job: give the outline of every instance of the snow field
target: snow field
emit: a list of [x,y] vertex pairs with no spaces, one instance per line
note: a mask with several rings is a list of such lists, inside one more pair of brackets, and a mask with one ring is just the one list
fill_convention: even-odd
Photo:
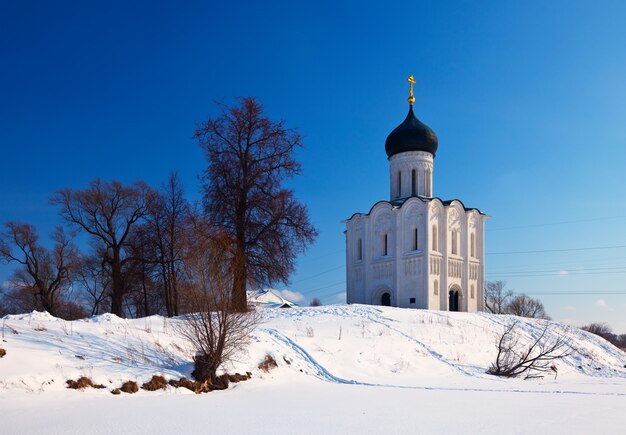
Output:
[[[518,321],[522,340],[530,340],[543,330],[544,321],[486,314],[454,313],[354,305],[338,305],[326,307],[261,310],[262,320],[248,349],[232,364],[223,368],[230,373],[251,371],[254,375],[250,381],[231,385],[230,390],[197,395],[183,388],[116,396],[108,392],[128,379],[143,383],[157,373],[169,379],[191,375],[193,349],[175,333],[178,320],[154,316],[142,319],[122,319],[109,314],[70,323],[38,312],[0,318],[0,346],[8,352],[0,362],[0,434],[39,433],[206,433],[207,420],[213,433],[541,433],[625,433],[615,418],[626,405],[626,355],[604,340],[580,330],[551,321],[550,334],[566,335],[575,351],[567,358],[557,362],[559,376],[533,380],[495,378],[484,373],[496,356],[495,339],[511,322]],[[65,388],[65,380],[86,376],[108,388],[101,390],[72,391]],[[270,373],[263,373],[256,367],[268,352],[280,366]]]

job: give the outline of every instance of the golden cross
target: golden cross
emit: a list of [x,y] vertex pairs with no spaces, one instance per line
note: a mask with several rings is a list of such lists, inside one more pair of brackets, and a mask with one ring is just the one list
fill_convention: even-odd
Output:
[[415,101],[413,90],[413,86],[416,82],[412,74],[407,79],[410,84],[410,95],[408,99],[409,104],[411,104],[412,105]]

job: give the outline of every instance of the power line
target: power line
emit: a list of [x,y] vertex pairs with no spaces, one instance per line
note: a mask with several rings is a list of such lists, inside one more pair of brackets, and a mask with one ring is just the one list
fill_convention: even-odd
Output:
[[551,291],[529,292],[523,294],[530,295],[626,295],[626,290],[618,291],[604,291],[600,290],[596,291],[590,290],[592,291],[567,291],[563,292],[557,291]]
[[343,268],[345,268],[345,265],[342,265],[335,267],[321,272],[314,275],[291,282],[291,285],[317,277],[332,271],[337,270]]
[[488,232],[495,231],[502,231],[509,230],[530,228],[550,226],[565,224],[589,222],[615,219],[626,218],[626,216],[621,215],[619,216],[613,216],[593,218],[576,220],[564,221],[555,222],[539,224],[535,224],[518,226],[507,227],[497,228],[490,228]]
[[617,270],[626,270],[626,265],[621,265],[623,266],[608,267],[586,268],[582,268],[570,270],[564,270],[568,268],[552,269],[524,270],[513,270],[509,271],[491,272],[485,274],[487,275],[495,275],[514,274],[537,273],[552,273],[565,274],[583,272],[594,271]]
[[557,252],[584,251],[589,250],[617,249],[626,248],[626,245],[614,245],[612,246],[589,247],[579,248],[555,249],[538,250],[520,251],[512,251],[490,252],[484,255],[499,255],[522,254],[544,253]]

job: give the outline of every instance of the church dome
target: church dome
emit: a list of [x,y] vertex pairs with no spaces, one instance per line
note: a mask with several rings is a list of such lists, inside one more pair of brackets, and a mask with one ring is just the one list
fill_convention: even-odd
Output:
[[388,157],[404,152],[411,151],[423,151],[428,152],[435,156],[438,146],[438,140],[433,130],[421,122],[415,117],[411,103],[406,119],[390,133],[386,140],[385,149]]

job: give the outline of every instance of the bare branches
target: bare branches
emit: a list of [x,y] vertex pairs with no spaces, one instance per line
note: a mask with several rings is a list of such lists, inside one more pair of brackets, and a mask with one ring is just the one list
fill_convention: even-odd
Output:
[[203,182],[205,210],[211,221],[229,239],[228,248],[233,257],[233,296],[236,300],[238,309],[246,309],[245,289],[247,284],[268,284],[275,281],[286,281],[294,268],[296,254],[303,251],[318,234],[309,221],[307,208],[295,199],[292,191],[284,188],[281,183],[300,173],[301,165],[294,157],[295,149],[302,146],[302,137],[294,130],[287,129],[282,121],[276,122],[263,116],[261,105],[254,98],[243,98],[240,105],[230,108],[222,104],[222,116],[202,122],[196,132],[196,137],[204,150],[209,164]]
[[513,291],[505,288],[507,282],[499,281],[488,281],[485,285],[485,308],[490,312],[494,314],[511,314],[523,317],[549,319],[543,304],[540,300],[524,294],[515,295]]
[[19,263],[20,267],[14,272],[10,291],[6,293],[7,297],[17,309],[25,310],[32,309],[43,309],[55,316],[63,315],[61,308],[64,304],[69,307],[69,302],[63,302],[60,298],[68,291],[70,284],[70,274],[77,259],[77,251],[71,240],[64,231],[62,227],[56,227],[51,236],[55,243],[51,251],[40,244],[36,229],[30,224],[14,222],[8,222],[4,233],[0,234],[0,260]]
[[521,294],[514,297],[507,306],[507,313],[522,317],[546,319],[549,319],[545,311],[543,303],[539,300],[528,296],[524,294]]
[[216,372],[223,363],[231,360],[248,344],[251,333],[259,320],[255,311],[234,311],[234,301],[231,296],[232,282],[231,258],[226,249],[227,241],[223,238],[201,231],[188,241],[185,257],[185,269],[187,282],[190,287],[187,292],[191,297],[190,306],[193,312],[185,315],[183,322],[178,329],[178,333],[190,341],[196,351],[194,376],[196,380],[214,385],[218,383]]
[[542,377],[543,373],[555,371],[554,361],[568,356],[573,351],[568,340],[563,334],[552,333],[547,322],[541,331],[527,343],[523,343],[518,332],[519,321],[515,321],[509,325],[496,341],[497,355],[495,362],[491,365],[487,372],[493,375],[505,377],[516,377],[524,374],[526,379]]
[[507,282],[501,281],[488,281],[485,285],[485,306],[490,313],[497,314],[503,314],[507,312],[506,310],[509,302],[513,295],[513,291],[505,288]]
[[131,186],[125,186],[117,181],[106,182],[98,179],[92,181],[87,189],[81,190],[61,189],[50,199],[52,203],[60,206],[60,214],[69,223],[91,235],[93,239],[102,245],[105,256],[104,260],[108,265],[111,276],[111,312],[119,316],[123,316],[123,297],[128,292],[127,275],[129,252],[128,239],[137,222],[146,214],[146,205],[149,189],[143,182],[137,182]]

